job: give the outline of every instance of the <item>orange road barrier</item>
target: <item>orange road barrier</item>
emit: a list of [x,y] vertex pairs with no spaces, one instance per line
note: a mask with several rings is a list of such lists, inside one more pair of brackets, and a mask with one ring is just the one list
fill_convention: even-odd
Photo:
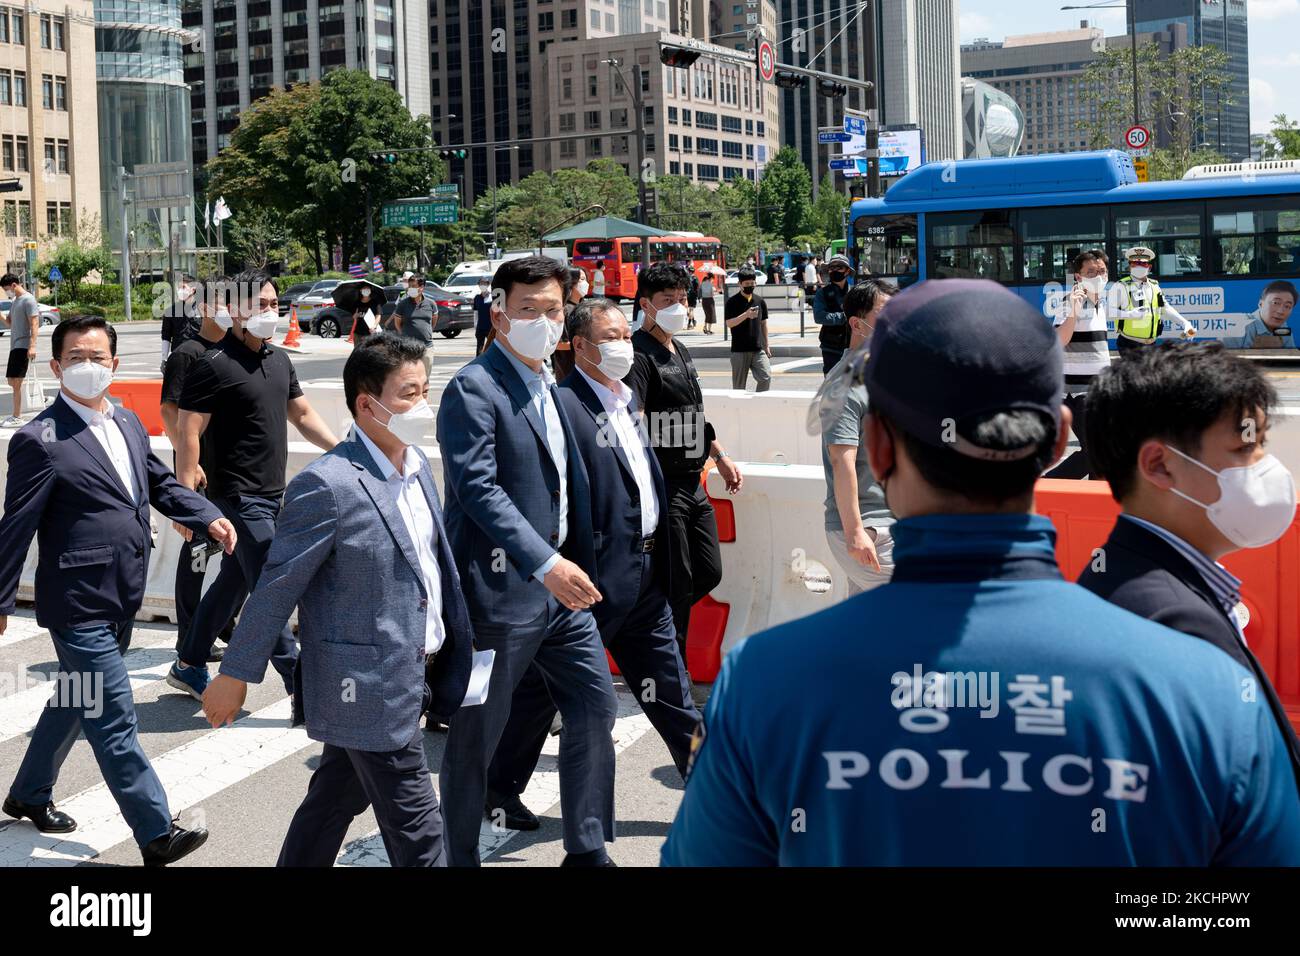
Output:
[[159,436],[165,434],[160,408],[162,378],[155,379],[115,379],[110,386],[109,394],[137,416],[150,436]]
[[295,347],[299,346],[301,331],[297,318],[297,305],[291,306],[289,329],[282,344],[284,347]]
[[[1244,630],[1247,642],[1272,680],[1291,721],[1300,731],[1300,592],[1295,585],[1300,578],[1300,522],[1295,522],[1280,540],[1264,548],[1237,551],[1222,560],[1228,570],[1242,580],[1242,600],[1250,616]],[[1036,488],[1036,511],[1052,520],[1057,530],[1057,559],[1066,578],[1073,581],[1090,563],[1106,559],[1101,549],[1120,513],[1106,482],[1043,479]]]

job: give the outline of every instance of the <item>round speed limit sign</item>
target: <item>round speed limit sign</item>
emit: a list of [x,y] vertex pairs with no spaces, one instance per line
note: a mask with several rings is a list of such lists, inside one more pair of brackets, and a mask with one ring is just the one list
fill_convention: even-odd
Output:
[[759,74],[762,80],[766,82],[772,81],[775,73],[775,52],[771,42],[762,39],[757,46],[757,62]]
[[1146,128],[1140,125],[1131,127],[1127,132],[1126,137],[1126,142],[1129,147],[1136,150],[1143,149],[1147,146],[1151,139],[1150,131]]

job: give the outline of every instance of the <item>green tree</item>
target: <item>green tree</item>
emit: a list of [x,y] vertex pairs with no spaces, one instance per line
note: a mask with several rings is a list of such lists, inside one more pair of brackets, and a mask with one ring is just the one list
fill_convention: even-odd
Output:
[[[1222,160],[1218,153],[1202,141],[1204,104],[1213,102],[1227,108],[1234,106],[1227,53],[1215,47],[1190,47],[1165,55],[1154,42],[1138,46],[1138,106],[1140,123],[1156,133],[1149,165],[1151,179],[1179,179],[1191,166]],[[1081,103],[1096,107],[1096,118],[1084,120],[1082,126],[1093,149],[1125,148],[1124,134],[1133,123],[1133,85],[1132,50],[1113,47],[1102,52],[1088,67],[1081,81]]]
[[112,253],[97,216],[89,216],[80,220],[75,234],[61,239],[46,256],[37,263],[36,275],[41,284],[50,285],[49,274],[51,267],[57,266],[63,277],[61,293],[68,300],[75,298],[83,281],[93,272],[105,273],[115,265]]
[[283,216],[276,210],[261,205],[249,204],[240,215],[231,218],[229,232],[225,234],[227,245],[234,261],[243,263],[244,268],[266,268],[271,261],[284,261],[287,251],[285,247],[289,239]]
[[[515,247],[524,248],[537,245],[543,235],[569,220],[580,221],[589,209],[591,217],[603,214],[595,206],[601,207],[604,215],[627,218],[636,206],[637,185],[615,160],[594,160],[584,169],[563,169],[550,173],[539,171],[530,175],[513,187],[500,187],[496,199],[498,245],[503,248]],[[492,196],[490,192],[476,203],[472,216],[476,223],[486,222],[478,231],[491,233]]]
[[1290,119],[1284,114],[1277,114],[1272,121],[1271,138],[1266,142],[1265,159],[1300,159],[1300,123]]
[[280,213],[289,233],[311,250],[341,242],[346,262],[354,262],[364,255],[366,231],[366,191],[368,186],[374,228],[379,229],[381,205],[396,199],[427,194],[431,186],[445,179],[445,165],[432,150],[395,154],[395,162],[370,158],[373,153],[431,146],[432,141],[428,118],[412,117],[393,88],[359,70],[335,70],[317,84],[301,84],[286,91],[275,91],[244,112],[227,148],[208,164],[209,196],[224,195],[236,218],[256,204]]
[[844,238],[844,212],[850,207],[851,199],[839,187],[833,173],[828,172],[821,182],[818,192],[818,197],[812,208],[811,219],[814,234],[821,237],[820,246],[814,244],[813,248],[816,253],[833,238]]
[[787,245],[796,235],[807,232],[810,224],[812,183],[810,173],[794,147],[784,146],[765,167],[759,189],[761,204],[765,208],[760,219],[764,229],[780,236]]

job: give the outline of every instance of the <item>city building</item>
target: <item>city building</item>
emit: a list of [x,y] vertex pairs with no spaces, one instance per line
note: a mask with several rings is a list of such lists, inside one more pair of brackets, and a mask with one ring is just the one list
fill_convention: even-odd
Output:
[[[549,106],[540,135],[590,132],[592,137],[539,144],[534,153],[541,168],[581,167],[594,158],[613,157],[635,174],[636,138],[628,133],[600,135],[601,131],[633,129],[636,121],[629,89],[632,64],[641,65],[647,156],[656,175],[680,175],[702,184],[714,184],[737,178],[754,178],[780,147],[779,90],[772,84],[759,84],[752,65],[716,55],[731,52],[724,47],[695,43],[704,53],[688,70],[663,65],[659,58],[660,44],[685,44],[688,39],[661,31],[628,36],[598,37],[549,47],[537,92]],[[621,72],[606,61],[618,60]]]
[[[184,76],[183,47],[196,39],[182,28],[180,0],[94,0],[101,207],[103,224],[116,251],[120,251],[124,210],[121,200],[121,169],[131,174],[141,165],[190,162],[190,99]],[[144,253],[151,267],[163,265],[167,245],[190,251],[194,245],[194,206],[192,194],[174,209],[159,211],[130,207],[131,248]]]
[[[866,54],[872,25],[866,19],[874,14],[880,121],[888,127],[918,126],[923,130],[927,160],[961,159],[963,147],[958,29],[959,7],[957,0],[883,0],[866,8],[854,0],[781,0],[777,7],[780,26],[779,59],[795,65],[858,78],[870,78],[871,60]],[[782,142],[794,146],[812,171],[816,190],[840,147],[818,144],[819,128],[842,125],[844,110],[864,111],[865,93],[853,87],[843,99],[823,98],[811,83],[806,89],[782,90]]]
[[41,0],[29,3],[0,5],[0,179],[18,182],[19,190],[2,192],[3,239],[4,270],[25,274],[26,242],[36,241],[42,248],[73,231],[78,223],[100,214],[100,181],[97,106],[93,73],[80,64],[88,63],[95,45],[91,0]]
[[1229,55],[1227,70],[1231,80],[1227,98],[1205,92],[1199,122],[1200,140],[1233,162],[1243,161],[1250,158],[1249,32],[1246,0],[1133,0],[1138,33],[1155,33],[1178,28],[1184,30],[1191,46],[1218,47]]
[[[1025,136],[1020,154],[1060,153],[1090,149],[1087,123],[1097,121],[1097,107],[1087,99],[1084,73],[1101,52],[1113,48],[1132,50],[1129,35],[1106,38],[1104,31],[1083,22],[1078,29],[1007,37],[1002,43],[981,39],[961,47],[961,64],[964,77],[984,82],[1014,99],[1023,114]],[[1173,23],[1168,29],[1138,36],[1139,45],[1155,42],[1165,55],[1188,44],[1187,28]],[[1157,146],[1167,141],[1167,130],[1156,129]]]
[[[669,30],[671,23],[692,15],[683,0],[541,0],[522,0],[513,4],[429,1],[431,116],[436,140],[445,144],[494,144],[540,136],[553,106],[540,93],[550,45],[578,43],[595,38]],[[520,144],[518,148],[474,145],[465,160],[452,159],[450,176],[463,182],[465,201],[471,203],[494,183],[516,182],[544,166],[550,154],[545,144]],[[574,76],[574,82],[587,83],[587,76]]]
[[272,90],[318,80],[335,68],[359,69],[394,86],[413,115],[430,115],[430,5],[424,0],[201,0],[183,0],[183,26],[199,38],[185,50],[184,78],[190,89],[194,167],[200,168],[226,146],[243,110]]
[[1025,136],[1025,119],[1023,111],[1011,96],[982,81],[966,78],[962,80],[964,159],[1006,158],[1018,155]]

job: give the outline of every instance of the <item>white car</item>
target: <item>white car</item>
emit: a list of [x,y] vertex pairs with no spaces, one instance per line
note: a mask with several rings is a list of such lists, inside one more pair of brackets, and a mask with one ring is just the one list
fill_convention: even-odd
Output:
[[297,307],[300,324],[309,318],[316,309],[334,307],[333,290],[344,280],[336,279],[325,279],[317,282],[310,291],[298,298],[293,304]]
[[[61,321],[61,314],[58,308],[39,303],[40,315],[40,324],[44,326],[55,325]],[[6,299],[0,300],[0,313],[3,317],[3,322],[0,322],[0,337],[10,335],[9,318],[9,313],[14,300]]]

